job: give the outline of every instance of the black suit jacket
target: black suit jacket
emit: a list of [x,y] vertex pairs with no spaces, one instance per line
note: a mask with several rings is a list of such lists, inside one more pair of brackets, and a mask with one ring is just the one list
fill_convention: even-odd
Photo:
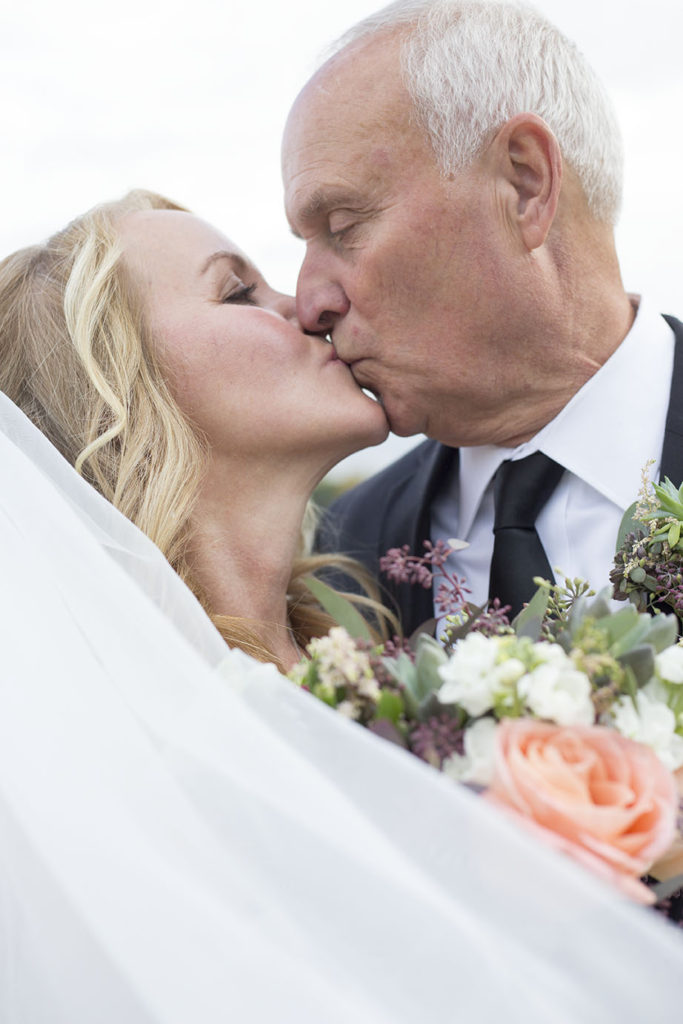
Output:
[[[345,494],[334,503],[321,524],[317,546],[323,551],[341,551],[360,560],[380,582],[385,591],[397,606],[406,636],[433,614],[432,590],[409,584],[394,585],[380,578],[378,561],[388,549],[409,544],[413,553],[422,554],[424,539],[430,539],[430,511],[433,498],[446,478],[457,471],[459,454],[457,450],[429,439],[385,469]],[[665,318],[675,333],[676,343],[669,407],[661,459],[661,477],[669,476],[677,485],[683,482],[683,323],[669,316]]]

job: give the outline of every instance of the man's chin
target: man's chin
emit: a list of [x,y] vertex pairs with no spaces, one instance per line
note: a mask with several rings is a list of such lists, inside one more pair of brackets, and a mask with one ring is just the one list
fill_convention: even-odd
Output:
[[391,406],[391,403],[384,402],[382,403],[392,433],[400,437],[408,437],[424,433],[424,421],[415,415],[415,413],[404,409],[397,409]]

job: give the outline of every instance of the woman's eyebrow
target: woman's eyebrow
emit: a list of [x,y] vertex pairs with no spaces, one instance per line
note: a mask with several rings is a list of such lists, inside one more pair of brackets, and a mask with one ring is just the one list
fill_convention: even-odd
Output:
[[245,273],[248,269],[248,265],[242,256],[234,252],[222,249],[213,253],[207,258],[200,271],[200,276],[206,273],[211,266],[217,261],[223,259],[229,260],[236,272],[241,275]]

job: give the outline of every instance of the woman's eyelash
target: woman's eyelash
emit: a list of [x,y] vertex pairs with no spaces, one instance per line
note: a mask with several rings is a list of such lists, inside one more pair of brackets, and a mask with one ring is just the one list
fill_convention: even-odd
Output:
[[253,294],[256,288],[256,283],[242,287],[236,291],[232,292],[224,297],[223,303],[233,303],[254,304]]

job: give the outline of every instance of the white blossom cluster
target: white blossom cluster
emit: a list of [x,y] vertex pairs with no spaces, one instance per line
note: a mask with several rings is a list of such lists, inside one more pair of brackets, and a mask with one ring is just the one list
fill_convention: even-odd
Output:
[[[458,643],[451,657],[439,670],[443,683],[437,695],[443,704],[458,704],[474,720],[464,732],[464,754],[454,754],[444,763],[444,771],[457,780],[486,785],[491,781],[495,733],[498,717],[529,715],[564,726],[593,724],[595,717],[590,680],[559,645],[510,636],[488,637],[478,633],[471,633]],[[655,659],[655,676],[632,697],[622,693],[609,711],[609,724],[626,737],[651,747],[670,771],[683,767],[683,646],[675,645],[658,654]]]
[[476,720],[465,730],[463,755],[453,754],[444,765],[444,771],[460,780],[486,785],[491,779],[493,751],[496,720],[492,717],[482,717],[493,711],[499,716],[529,714],[564,726],[594,724],[595,714],[589,677],[577,668],[571,658],[557,643],[537,642],[514,636],[488,637],[473,631],[457,644],[452,656],[438,671],[444,683],[437,694],[443,704],[457,704]]
[[655,677],[636,693],[635,704],[630,696],[622,695],[611,709],[611,725],[624,736],[647,745],[654,749],[665,766],[673,771],[683,766],[683,687],[683,647],[677,645],[665,649],[655,657]]
[[[337,688],[344,687],[349,690],[349,698],[336,705],[337,711],[351,719],[359,718],[366,703],[376,703],[380,696],[380,689],[366,653],[358,648],[354,640],[343,627],[333,627],[326,636],[313,639],[307,649],[311,660],[315,662],[318,681],[315,694],[320,698],[332,702]],[[308,663],[302,660],[289,675],[296,683],[303,678],[308,670]]]

